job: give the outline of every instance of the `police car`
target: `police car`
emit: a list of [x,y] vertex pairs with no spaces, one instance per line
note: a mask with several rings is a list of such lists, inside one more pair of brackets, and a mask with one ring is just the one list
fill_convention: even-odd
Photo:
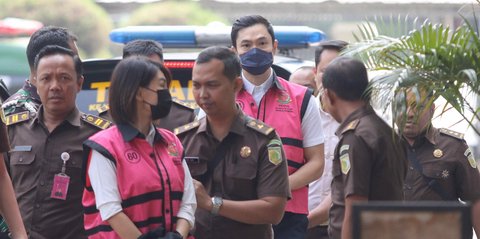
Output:
[[[171,71],[173,79],[170,85],[170,91],[173,97],[191,104],[192,107],[196,107],[192,93],[192,67],[200,49],[214,45],[231,46],[230,34],[231,28],[225,26],[217,27],[173,26],[136,26],[116,29],[110,33],[110,39],[114,42],[124,44],[134,40],[143,39],[155,40],[163,44],[165,66]],[[285,79],[289,78],[291,72],[301,66],[315,64],[311,62],[287,56],[294,50],[308,48],[316,45],[326,38],[325,34],[320,30],[304,26],[274,26],[275,37],[278,41],[278,53],[275,57],[273,68],[277,75]],[[96,114],[108,103],[108,91],[110,76],[115,66],[121,58],[113,59],[93,59],[84,61],[84,74],[85,80],[82,90],[77,97],[77,105],[82,112]]]

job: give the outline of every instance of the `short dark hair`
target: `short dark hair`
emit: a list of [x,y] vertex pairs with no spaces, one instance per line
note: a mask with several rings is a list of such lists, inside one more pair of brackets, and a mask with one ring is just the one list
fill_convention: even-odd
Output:
[[209,62],[213,59],[216,59],[222,61],[224,65],[223,75],[227,77],[228,79],[233,81],[235,78],[240,76],[241,72],[241,66],[239,57],[230,49],[226,47],[220,46],[213,46],[205,49],[200,52],[196,60],[196,64],[200,64]]
[[163,53],[163,46],[159,42],[151,40],[145,40],[141,39],[143,40],[136,40],[129,42],[124,46],[123,51],[123,58],[125,58],[134,55],[149,56],[154,54],[159,56],[159,57],[162,61],[164,60]]
[[315,50],[315,66],[319,66],[318,65],[320,62],[321,55],[325,49],[334,50],[340,52],[346,48],[348,44],[347,42],[340,40],[328,40],[320,43],[319,45]]
[[40,50],[49,45],[55,45],[60,46],[64,48],[70,49],[70,42],[76,41],[76,36],[69,32],[66,28],[54,26],[46,26],[41,28],[32,34],[26,49],[27,58],[30,68],[33,68],[36,56],[39,54]]
[[34,70],[37,71],[40,60],[44,57],[54,55],[67,55],[71,57],[72,57],[74,63],[75,71],[77,75],[78,80],[83,73],[82,63],[79,57],[72,50],[56,45],[48,45],[41,49],[37,56],[35,57],[34,66]]
[[132,56],[124,59],[119,62],[112,73],[111,84],[109,90],[109,99],[110,111],[113,121],[117,124],[132,124],[137,110],[136,107],[135,99],[137,92],[140,87],[147,87],[157,74],[159,70],[164,74],[168,81],[171,80],[171,76],[168,70],[162,65],[156,62],[150,60],[144,56]]
[[333,60],[327,67],[323,75],[322,84],[324,88],[333,91],[340,98],[347,101],[355,101],[360,100],[369,101],[371,95],[367,92],[368,84],[369,84],[367,71],[364,65],[361,61],[347,57],[340,57]]
[[232,26],[231,35],[231,39],[233,47],[236,48],[236,43],[238,36],[238,32],[243,29],[257,24],[261,24],[265,26],[272,39],[272,44],[275,39],[274,31],[272,26],[270,22],[265,18],[259,15],[247,15],[249,16],[244,16],[235,20],[235,21]]

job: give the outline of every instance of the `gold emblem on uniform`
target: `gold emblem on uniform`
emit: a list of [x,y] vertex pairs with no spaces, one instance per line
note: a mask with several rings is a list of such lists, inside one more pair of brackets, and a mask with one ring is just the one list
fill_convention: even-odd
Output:
[[445,179],[449,177],[449,171],[447,170],[443,170],[441,174],[441,177]]
[[246,158],[250,156],[251,154],[251,148],[247,146],[243,146],[240,151],[240,154],[242,158]]
[[440,149],[435,149],[433,152],[433,156],[437,158],[439,158],[443,156],[443,151]]

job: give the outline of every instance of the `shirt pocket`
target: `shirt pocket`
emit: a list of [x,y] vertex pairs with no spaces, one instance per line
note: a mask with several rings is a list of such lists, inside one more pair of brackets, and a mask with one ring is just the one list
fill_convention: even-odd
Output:
[[30,165],[34,163],[35,159],[35,153],[31,152],[12,152],[10,155],[10,164],[13,166],[17,166],[21,167],[23,165]]
[[202,160],[197,157],[185,157],[185,160],[187,164],[190,171],[191,176],[196,179],[198,180],[200,176],[206,174],[207,170],[207,162],[204,160]]
[[441,181],[451,176],[450,173],[450,171],[443,168],[437,167],[425,167],[424,165],[423,170],[423,174],[427,177],[433,179],[435,179]]
[[252,158],[238,158],[235,163],[231,162],[227,162],[225,175],[226,175],[225,183],[225,187],[228,195],[232,195],[232,198],[236,198],[239,200],[248,200],[257,198],[257,183],[256,183],[258,167],[256,160]]

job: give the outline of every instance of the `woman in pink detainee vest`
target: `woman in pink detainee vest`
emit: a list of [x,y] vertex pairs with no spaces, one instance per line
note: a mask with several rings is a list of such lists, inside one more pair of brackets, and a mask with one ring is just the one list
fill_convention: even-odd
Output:
[[165,117],[169,112],[172,99],[166,86],[171,77],[167,69],[162,65],[138,56],[132,56],[121,61],[113,71],[109,93],[109,100],[111,116],[116,125],[94,135],[83,143],[87,153],[84,167],[85,187],[83,198],[85,231],[90,238],[161,238],[176,239],[186,238],[194,223],[194,214],[196,207],[195,193],[191,176],[183,159],[183,147],[177,137],[170,131],[154,127],[153,121]]

